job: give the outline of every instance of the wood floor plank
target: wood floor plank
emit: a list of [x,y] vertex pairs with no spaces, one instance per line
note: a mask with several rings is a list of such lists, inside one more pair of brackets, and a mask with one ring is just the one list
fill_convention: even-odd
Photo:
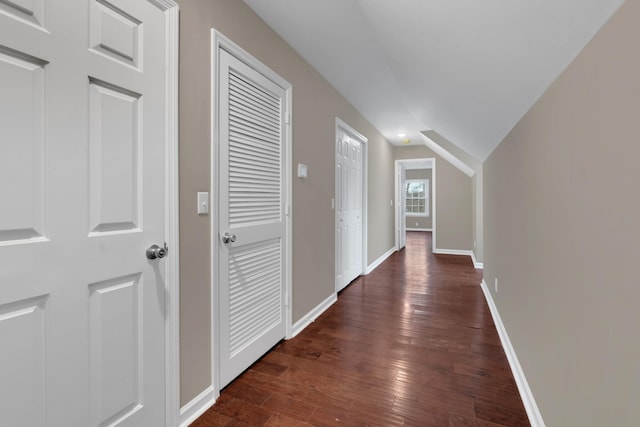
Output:
[[220,409],[220,413],[228,417],[246,424],[256,426],[263,426],[273,414],[272,412],[261,407],[240,399],[235,399]]
[[282,396],[274,393],[263,405],[264,408],[275,413],[282,414],[301,421],[306,422],[311,414],[317,409],[317,404],[305,400],[306,395],[300,396],[300,400],[287,396]]
[[279,344],[223,390],[216,404],[192,425],[199,427],[244,425],[267,426],[464,426],[529,426],[526,414],[494,324],[479,285],[482,276],[467,256],[434,255],[431,251],[431,233],[407,232],[407,248],[394,254],[368,276],[361,276],[341,292],[337,302],[294,339]]

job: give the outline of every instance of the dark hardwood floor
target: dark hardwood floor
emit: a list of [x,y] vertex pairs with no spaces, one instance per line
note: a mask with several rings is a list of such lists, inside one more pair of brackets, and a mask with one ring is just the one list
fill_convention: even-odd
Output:
[[338,301],[310,326],[293,339],[282,342],[222,391],[217,403],[191,426],[197,427],[218,426],[469,426],[525,426],[529,423],[489,311],[480,288],[481,271],[474,269],[469,257],[431,254],[431,233],[407,232],[407,248],[395,253],[371,274],[357,279],[339,295]]

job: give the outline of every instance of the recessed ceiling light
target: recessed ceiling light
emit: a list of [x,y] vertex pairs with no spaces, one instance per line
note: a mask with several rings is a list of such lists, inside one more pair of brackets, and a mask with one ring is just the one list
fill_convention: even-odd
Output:
[[404,133],[399,133],[398,136],[399,138],[403,138],[407,135]]

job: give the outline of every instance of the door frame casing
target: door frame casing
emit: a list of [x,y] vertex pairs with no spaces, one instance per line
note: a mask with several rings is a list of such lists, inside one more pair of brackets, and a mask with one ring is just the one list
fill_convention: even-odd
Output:
[[404,207],[406,204],[406,198],[400,194],[404,191],[403,183],[406,183],[406,166],[401,162],[397,164],[396,173],[396,181],[395,190],[396,194],[395,211],[395,215],[398,217],[395,222],[396,224],[395,230],[396,242],[395,246],[399,251],[406,246],[406,215],[404,211]]
[[[291,337],[292,331],[292,295],[291,288],[292,266],[292,214],[291,210],[292,190],[292,151],[291,147],[292,135],[292,85],[264,64],[214,28],[211,29],[211,169],[210,183],[212,207],[211,212],[216,213],[219,208],[218,201],[219,194],[218,187],[218,165],[220,138],[219,132],[220,126],[218,101],[220,91],[219,84],[219,78],[220,50],[222,49],[256,71],[269,79],[285,90],[286,109],[285,114],[286,122],[283,147],[285,151],[284,178],[286,182],[284,190],[285,228],[285,291],[284,300],[285,322],[285,338]],[[214,400],[220,396],[219,368],[220,336],[217,308],[219,303],[219,288],[220,284],[218,279],[219,265],[219,227],[217,215],[210,223],[211,267],[211,381]]]
[[166,205],[166,232],[167,240],[172,247],[171,256],[167,258],[167,263],[165,273],[165,285],[168,291],[168,296],[165,300],[165,360],[166,394],[165,421],[167,426],[174,426],[178,424],[180,413],[180,376],[179,319],[180,308],[179,293],[180,274],[179,265],[179,149],[179,5],[171,0],[165,0],[167,45],[166,51],[167,71],[167,105],[166,109],[167,123],[167,144],[166,153],[167,171],[165,179]]
[[[361,275],[366,275],[368,266],[367,260],[368,236],[367,230],[368,228],[368,138],[356,130],[338,117],[335,118],[335,126],[334,141],[337,141],[340,130],[361,142],[362,154],[362,186],[361,190],[362,204],[362,222]],[[333,154],[334,162],[334,196],[333,200],[334,218],[334,236],[336,235],[337,223],[335,223],[336,214],[335,209],[335,199],[337,192],[337,176],[336,149],[334,144]],[[338,284],[337,279],[337,257],[338,253],[337,246],[340,243],[335,239],[334,246],[334,290],[337,295]]]
[[166,7],[165,12],[167,41],[166,52],[167,73],[166,104],[166,116],[167,120],[166,131],[167,142],[166,146],[165,207],[166,216],[165,231],[166,238],[172,248],[171,255],[166,259],[165,280],[165,286],[168,292],[165,301],[165,366],[166,388],[165,421],[167,426],[173,426],[178,424],[180,413],[180,366],[179,335],[179,283],[180,279],[179,260],[179,130],[178,122],[179,86],[179,5],[171,0],[164,0],[162,6]]
[[[417,158],[415,159],[396,159],[395,162],[394,175],[395,185],[394,185],[396,209],[394,210],[395,224],[395,249],[399,250],[400,239],[399,238],[400,221],[402,221],[403,215],[399,215],[399,210],[404,204],[404,192],[399,189],[400,184],[399,177],[400,168],[403,166],[420,163],[431,162],[432,176],[430,186],[431,188],[430,199],[432,214],[432,253],[436,248],[436,226],[437,222],[436,207],[436,158]],[[406,170],[410,170],[412,168],[405,168]]]

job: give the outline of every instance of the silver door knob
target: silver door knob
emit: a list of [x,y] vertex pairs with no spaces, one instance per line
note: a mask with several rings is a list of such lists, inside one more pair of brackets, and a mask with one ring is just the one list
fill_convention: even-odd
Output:
[[155,244],[149,247],[146,251],[146,255],[148,259],[155,259],[164,258],[168,253],[168,248],[166,242],[165,242],[163,247],[159,247],[159,246]]
[[228,232],[225,232],[222,237],[222,240],[224,244],[232,243],[236,241],[236,235]]

